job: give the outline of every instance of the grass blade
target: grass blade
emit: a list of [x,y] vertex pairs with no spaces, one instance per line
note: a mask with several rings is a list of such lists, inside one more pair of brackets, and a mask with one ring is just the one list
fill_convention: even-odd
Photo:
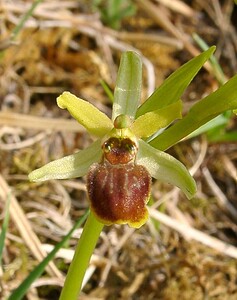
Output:
[[9,220],[9,215],[10,201],[11,199],[9,194],[8,197],[6,204],[5,211],[5,215],[3,223],[2,228],[0,235],[0,265],[1,267],[2,259],[2,255],[4,247],[5,239],[8,226]]
[[88,209],[87,212],[77,221],[73,227],[69,232],[54,248],[40,264],[36,266],[36,267],[26,278],[20,285],[17,289],[15,289],[8,299],[9,300],[19,300],[23,298],[26,293],[33,282],[44,272],[45,268],[49,262],[53,259],[58,250],[63,247],[64,244],[68,241],[72,234],[78,227],[82,225],[82,224],[86,219],[89,213]]
[[21,30],[24,26],[24,25],[28,19],[32,16],[33,13],[36,8],[43,0],[35,0],[32,4],[30,8],[23,16],[20,21],[17,25],[13,30],[12,33],[12,40],[14,40],[17,36]]
[[[219,63],[213,54],[210,58],[210,62],[212,66],[214,73],[217,79],[220,83],[222,85],[227,81],[226,77]],[[193,36],[193,38],[199,46],[203,51],[206,51],[209,47],[206,43],[198,34],[194,33]]]

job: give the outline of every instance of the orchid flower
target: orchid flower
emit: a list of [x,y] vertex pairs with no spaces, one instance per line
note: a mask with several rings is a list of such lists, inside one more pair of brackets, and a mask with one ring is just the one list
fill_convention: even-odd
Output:
[[57,98],[57,103],[60,108],[68,110],[73,117],[93,135],[99,138],[87,148],[76,153],[51,162],[29,174],[29,180],[34,181],[43,181],[53,179],[63,179],[76,178],[87,175],[87,185],[90,208],[98,220],[105,225],[118,224],[127,224],[132,227],[138,228],[146,222],[148,215],[146,205],[149,199],[151,184],[151,177],[171,184],[180,188],[189,199],[196,193],[195,181],[182,163],[170,155],[151,146],[145,139],[151,137],[161,129],[166,127],[173,121],[182,117],[181,112],[182,106],[180,100],[160,108],[147,111],[136,118],[137,111],[139,104],[141,91],[142,71],[141,58],[133,52],[125,52],[122,57],[115,90],[112,114],[112,119],[88,102],[77,97],[69,92],[65,92]]
[[76,153],[51,162],[29,174],[29,180],[34,181],[43,181],[53,179],[61,179],[76,178],[87,175],[87,188],[90,211],[68,272],[64,286],[60,296],[60,300],[77,300],[79,294],[86,269],[104,225],[119,224],[126,224],[137,229],[144,224],[148,217],[147,203],[149,199],[151,187],[151,178],[166,182],[179,187],[189,199],[196,193],[196,185],[194,180],[182,163],[164,151],[176,143],[187,137],[202,126],[210,122],[227,110],[233,110],[236,114],[237,104],[236,88],[237,82],[237,74],[217,90],[196,103],[182,120],[181,112],[182,108],[180,99],[183,93],[193,78],[215,50],[213,46],[182,66],[167,78],[160,87],[158,87],[150,97],[140,105],[140,101],[142,81],[142,64],[139,55],[133,52],[125,52],[122,56],[115,89],[113,106],[111,119],[90,103],[75,96],[68,92],[64,92],[57,100],[58,106],[69,111],[71,115],[93,135],[98,139],[87,148]]

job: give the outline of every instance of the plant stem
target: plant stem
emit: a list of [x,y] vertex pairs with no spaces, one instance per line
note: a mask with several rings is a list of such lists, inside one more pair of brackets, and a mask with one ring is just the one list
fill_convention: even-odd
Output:
[[80,292],[84,276],[90,260],[92,254],[104,225],[95,219],[94,215],[90,212],[79,241],[72,261],[66,278],[65,283],[60,296],[60,300],[77,300]]

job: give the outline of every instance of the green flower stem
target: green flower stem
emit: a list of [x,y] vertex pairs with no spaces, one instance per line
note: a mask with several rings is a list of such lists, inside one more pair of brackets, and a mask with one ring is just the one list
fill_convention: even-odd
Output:
[[79,241],[72,261],[68,272],[62,292],[60,296],[60,300],[77,300],[80,292],[84,276],[85,273],[97,242],[104,225],[95,219],[94,215],[90,212]]

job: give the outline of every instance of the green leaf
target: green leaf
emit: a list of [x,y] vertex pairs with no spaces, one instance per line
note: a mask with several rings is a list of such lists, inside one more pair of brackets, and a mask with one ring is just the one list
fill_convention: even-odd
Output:
[[204,124],[194,131],[189,135],[188,134],[187,138],[192,138],[199,135],[204,133],[207,132],[208,134],[212,132],[213,129],[215,132],[216,128],[222,127],[220,128],[225,128],[229,120],[229,116],[228,118],[222,114],[220,115],[219,115],[213,119]]
[[101,158],[102,154],[101,145],[101,140],[97,140],[97,141],[87,148],[76,153],[51,162],[40,168],[33,171],[29,174],[29,180],[35,182],[48,180],[53,179],[62,179],[75,178],[83,176],[86,174],[90,166],[95,162],[99,162]]
[[41,263],[37,265],[34,269],[19,286],[17,289],[15,289],[8,299],[9,300],[18,300],[22,299],[34,281],[41,276],[49,262],[53,259],[56,254],[64,245],[70,238],[73,233],[76,229],[82,225],[82,224],[86,219],[89,213],[89,209],[75,224],[71,230],[69,232],[59,243],[55,245],[54,249],[45,257]]
[[161,134],[149,143],[154,147],[161,150],[165,150],[172,146],[201,126],[217,116],[222,113],[229,110],[233,110],[237,108],[237,74],[226,83],[213,93],[209,95],[197,103],[192,107],[187,115],[181,120],[166,130]]
[[113,128],[113,124],[109,118],[105,114],[99,110],[94,106],[88,102],[77,97],[69,92],[65,92],[57,98],[57,103],[59,107],[63,109],[67,109],[74,118],[92,134],[97,136],[102,137],[107,133]]
[[0,237],[0,265],[1,267],[2,259],[2,255],[4,247],[5,241],[5,239],[7,231],[9,220],[9,213],[10,201],[11,199],[9,194],[6,203],[5,210],[5,214],[1,230]]
[[213,129],[212,131],[207,133],[208,141],[213,142],[236,142],[237,140],[237,132],[236,130],[234,131],[227,132],[221,128],[216,128],[215,132]]
[[133,119],[134,119],[138,104],[140,100],[142,83],[142,64],[139,55],[134,52],[129,51],[122,54],[121,60],[117,78],[114,96],[113,112],[112,117],[113,121],[117,116],[122,114],[127,115]]
[[[212,67],[213,71],[214,74],[217,79],[220,83],[221,85],[225,83],[227,80],[225,75],[218,61],[214,55],[213,54],[210,58],[210,63]],[[209,48],[208,44],[198,35],[199,34],[193,33],[193,38],[199,46],[203,51],[207,50]]]
[[139,149],[137,157],[137,163],[145,166],[150,173],[151,176],[163,182],[167,182],[180,188],[185,194],[189,199],[195,195],[196,191],[196,184],[194,180],[185,167],[182,163],[173,157],[166,153],[158,150],[152,147],[145,142],[139,139]]
[[182,118],[182,101],[178,101],[174,103],[163,108],[150,112],[147,113],[137,118],[134,122],[131,127],[132,132],[138,137],[149,137],[160,129],[165,127],[169,125],[170,123],[176,119],[181,118]]
[[164,107],[170,104],[174,103],[180,99],[183,93],[199,70],[213,53],[215,49],[215,45],[198,56],[192,59],[178,69],[173,73],[164,81],[160,87],[156,89],[152,95],[138,108],[136,116],[137,117],[150,111],[156,110]]
[[101,79],[100,82],[101,85],[104,91],[108,97],[111,102],[112,104],[114,100],[114,96],[113,93],[108,85],[105,81]]

